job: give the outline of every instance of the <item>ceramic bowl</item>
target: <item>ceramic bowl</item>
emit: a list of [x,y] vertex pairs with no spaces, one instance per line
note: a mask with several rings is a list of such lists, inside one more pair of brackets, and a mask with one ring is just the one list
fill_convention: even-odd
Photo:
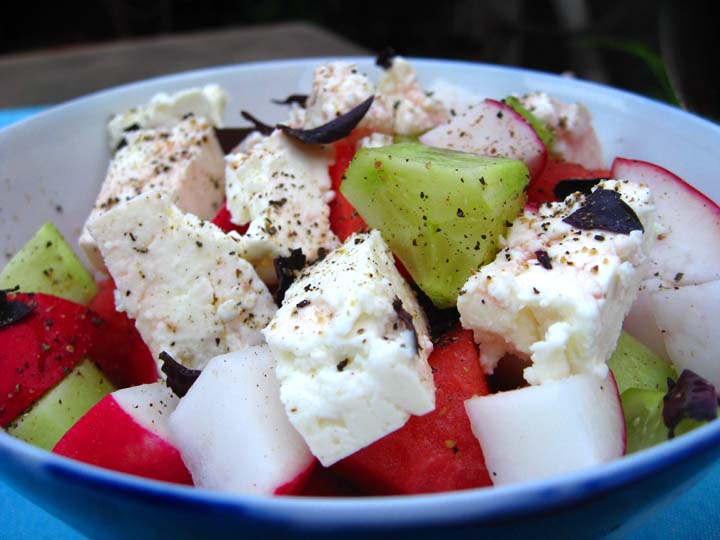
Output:
[[[599,538],[621,527],[628,528],[648,516],[657,505],[691,486],[720,456],[720,420],[664,444],[608,464],[545,480],[495,488],[423,496],[334,499],[230,495],[150,481],[95,468],[41,451],[0,432],[0,477],[18,492],[93,539],[164,538],[312,538],[342,536],[346,538],[388,537],[509,539],[534,537]],[[12,254],[45,221],[51,218],[68,238],[76,238],[103,179],[108,160],[105,125],[110,114],[147,101],[153,94],[217,81],[232,95],[226,118],[227,125],[241,125],[240,110],[245,108],[266,121],[281,121],[286,111],[268,100],[308,90],[313,70],[323,59],[248,64],[210,69],[155,79],[101,92],[54,108],[0,132],[0,256]],[[653,161],[670,169],[716,200],[720,200],[720,183],[714,182],[720,166],[720,127],[664,104],[604,86],[531,71],[452,61],[414,60],[420,79],[426,87],[441,78],[485,96],[501,98],[509,94],[541,90],[565,100],[584,102],[591,110],[608,162],[616,155]],[[357,59],[362,70],[372,71],[371,58]]]

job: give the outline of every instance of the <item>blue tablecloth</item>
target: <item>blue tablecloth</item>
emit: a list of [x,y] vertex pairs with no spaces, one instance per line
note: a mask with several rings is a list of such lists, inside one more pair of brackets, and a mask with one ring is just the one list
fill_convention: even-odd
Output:
[[[720,501],[720,464],[717,464],[693,489],[666,507],[660,510],[637,530],[632,532],[622,540],[711,539],[720,538],[720,512],[718,508]],[[0,521],[0,540],[84,540],[85,537],[24,499],[0,482],[0,512],[4,517]],[[0,111],[0,128],[40,111],[42,107],[26,108]]]

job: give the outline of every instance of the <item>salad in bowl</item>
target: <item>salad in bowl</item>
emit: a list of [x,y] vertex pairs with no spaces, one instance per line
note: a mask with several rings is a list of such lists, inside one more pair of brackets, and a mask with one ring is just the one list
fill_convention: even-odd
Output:
[[[489,92],[476,77],[469,86],[459,65],[447,64],[441,78],[422,77],[425,64],[383,54],[376,62],[344,60],[304,64],[280,85],[271,70],[260,98],[248,104],[231,71],[189,78],[186,84],[133,89],[94,112],[93,165],[81,196],[60,204],[46,196],[59,219],[6,240],[12,256],[0,276],[2,398],[0,416],[8,435],[69,458],[114,471],[163,482],[160,492],[219,504],[219,491],[278,509],[320,496],[336,498],[334,504],[375,504],[382,497],[456,492],[460,506],[487,492],[507,499],[514,490],[630,467],[656,450],[682,448],[714,433],[717,399],[720,369],[711,354],[715,331],[710,315],[720,270],[713,247],[720,223],[716,203],[683,180],[684,168],[630,133],[611,126],[625,105],[614,93],[586,105],[581,91],[553,93],[552,80],[535,88],[489,69]],[[392,521],[402,522],[405,504],[431,504],[434,496],[384,499],[400,509]],[[88,468],[100,478],[124,478],[125,489],[155,484]],[[481,511],[482,520],[512,515],[512,504],[502,512]],[[228,98],[243,120],[226,113]],[[47,166],[37,181],[47,183]]]

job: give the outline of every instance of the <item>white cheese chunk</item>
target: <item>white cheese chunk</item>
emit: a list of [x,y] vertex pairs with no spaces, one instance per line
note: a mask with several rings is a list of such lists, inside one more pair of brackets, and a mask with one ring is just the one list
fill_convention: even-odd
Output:
[[134,130],[141,129],[163,127],[172,127],[190,114],[204,118],[213,126],[222,127],[222,118],[224,109],[228,99],[227,93],[217,84],[211,84],[200,88],[191,88],[172,94],[161,92],[154,96],[146,105],[132,108],[124,113],[112,116],[108,124],[109,145],[111,152],[115,152],[122,139]]
[[261,330],[274,315],[275,305],[269,292],[250,264],[239,256],[237,248],[238,236],[234,233],[226,235],[220,229],[189,214],[183,214],[168,197],[158,192],[148,192],[94,218],[88,227],[116,284],[115,303],[117,309],[134,319],[139,332],[155,358],[164,350],[188,368],[201,368],[214,356],[264,342]]
[[601,145],[593,127],[590,113],[584,105],[577,103],[567,104],[542,92],[536,92],[521,97],[520,101],[535,117],[546,125],[556,136],[552,146],[551,151],[560,155],[564,160],[574,163],[578,163],[589,169],[599,169],[604,165]]
[[302,145],[291,140],[278,129],[269,136],[253,134],[244,147],[244,151],[227,155],[226,182],[227,205],[232,221],[239,225],[249,224],[239,247],[243,256],[255,265],[262,277],[268,282],[274,282],[273,258],[289,256],[292,249],[301,248],[308,260],[316,260],[319,250],[329,251],[338,246],[338,240],[330,228],[328,203],[333,196],[328,170],[333,154],[326,149]]
[[223,201],[224,155],[210,124],[203,119],[193,117],[180,122],[172,128],[147,129],[130,132],[125,137],[127,144],[116,153],[110,163],[105,181],[80,237],[80,245],[93,266],[101,271],[104,266],[93,240],[87,229],[87,222],[121,202],[129,200],[149,190],[158,190],[169,195],[171,201],[182,210],[196,215],[202,219],[212,219]]
[[416,72],[409,62],[400,56],[393,58],[391,67],[380,74],[377,87],[378,102],[389,112],[392,119],[392,133],[403,135],[417,134],[428,130],[448,120],[449,115],[442,103],[423,90],[417,80]]
[[[474,331],[475,339],[480,345],[481,358],[486,372],[492,372],[499,359],[507,352],[530,356],[533,363],[523,374],[531,385],[561,379],[573,374],[592,373],[604,378],[607,372],[606,361],[614,349],[623,321],[636,295],[647,264],[647,255],[654,236],[654,207],[650,191],[644,186],[616,180],[606,180],[594,189],[616,190],[637,215],[645,231],[635,230],[626,235],[599,230],[579,230],[562,220],[582,206],[586,197],[576,192],[564,201],[542,206],[537,214],[527,211],[513,223],[504,248],[493,261],[471,277],[460,292],[458,308],[463,326]],[[543,255],[538,252],[545,252],[552,269],[542,264]]]
[[395,57],[390,68],[382,72],[378,79],[377,89],[367,76],[359,72],[355,64],[347,62],[332,62],[320,67],[315,70],[312,88],[307,100],[304,114],[300,114],[296,108],[291,111],[290,119],[291,125],[311,129],[327,123],[348,112],[371,96],[375,96],[374,103],[357,127],[390,134],[416,134],[427,130],[447,120],[448,114],[441,102],[432,97],[422,89],[417,80],[416,74],[410,63],[401,57]]
[[314,455],[326,466],[347,456],[404,425],[410,414],[421,415],[434,409],[434,383],[427,359],[432,349],[425,318],[412,292],[395,267],[391,253],[377,230],[367,234],[355,234],[326,258],[305,270],[287,292],[282,306],[264,332],[267,341],[277,360],[277,375],[281,385],[280,396],[291,422],[304,438]]

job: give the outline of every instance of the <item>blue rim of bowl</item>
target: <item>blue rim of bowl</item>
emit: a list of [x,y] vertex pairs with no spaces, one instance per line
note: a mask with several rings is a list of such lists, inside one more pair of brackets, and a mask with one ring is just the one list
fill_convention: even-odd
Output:
[[[150,480],[100,468],[50,453],[13,438],[0,430],[0,458],[15,457],[24,462],[43,469],[59,479],[83,483],[86,487],[112,490],[119,495],[131,495],[137,499],[160,499],[178,504],[204,506],[231,511],[253,511],[253,518],[274,522],[285,521],[304,527],[337,527],[359,525],[366,528],[456,524],[468,521],[497,521],[562,507],[600,495],[622,486],[639,481],[693,456],[720,447],[720,420],[716,420],[692,432],[644,451],[600,465],[546,479],[502,486],[423,495],[344,498],[243,495],[226,493]],[[190,71],[143,80],[95,92],[47,109],[36,115],[0,129],[0,136],[80,102],[113,94],[142,86],[149,82],[168,83],[182,82],[189,77],[203,77],[239,70],[277,69],[284,66],[311,67],[332,60],[372,62],[374,58],[364,57],[325,57],[255,62]],[[702,125],[720,135],[720,127],[708,120],[656,100],[590,81],[566,79],[558,75],[520,68],[453,60],[410,58],[411,62],[425,66],[444,65],[481,69],[488,73],[512,73],[552,83],[559,80],[638,103],[660,107],[663,113]]]

